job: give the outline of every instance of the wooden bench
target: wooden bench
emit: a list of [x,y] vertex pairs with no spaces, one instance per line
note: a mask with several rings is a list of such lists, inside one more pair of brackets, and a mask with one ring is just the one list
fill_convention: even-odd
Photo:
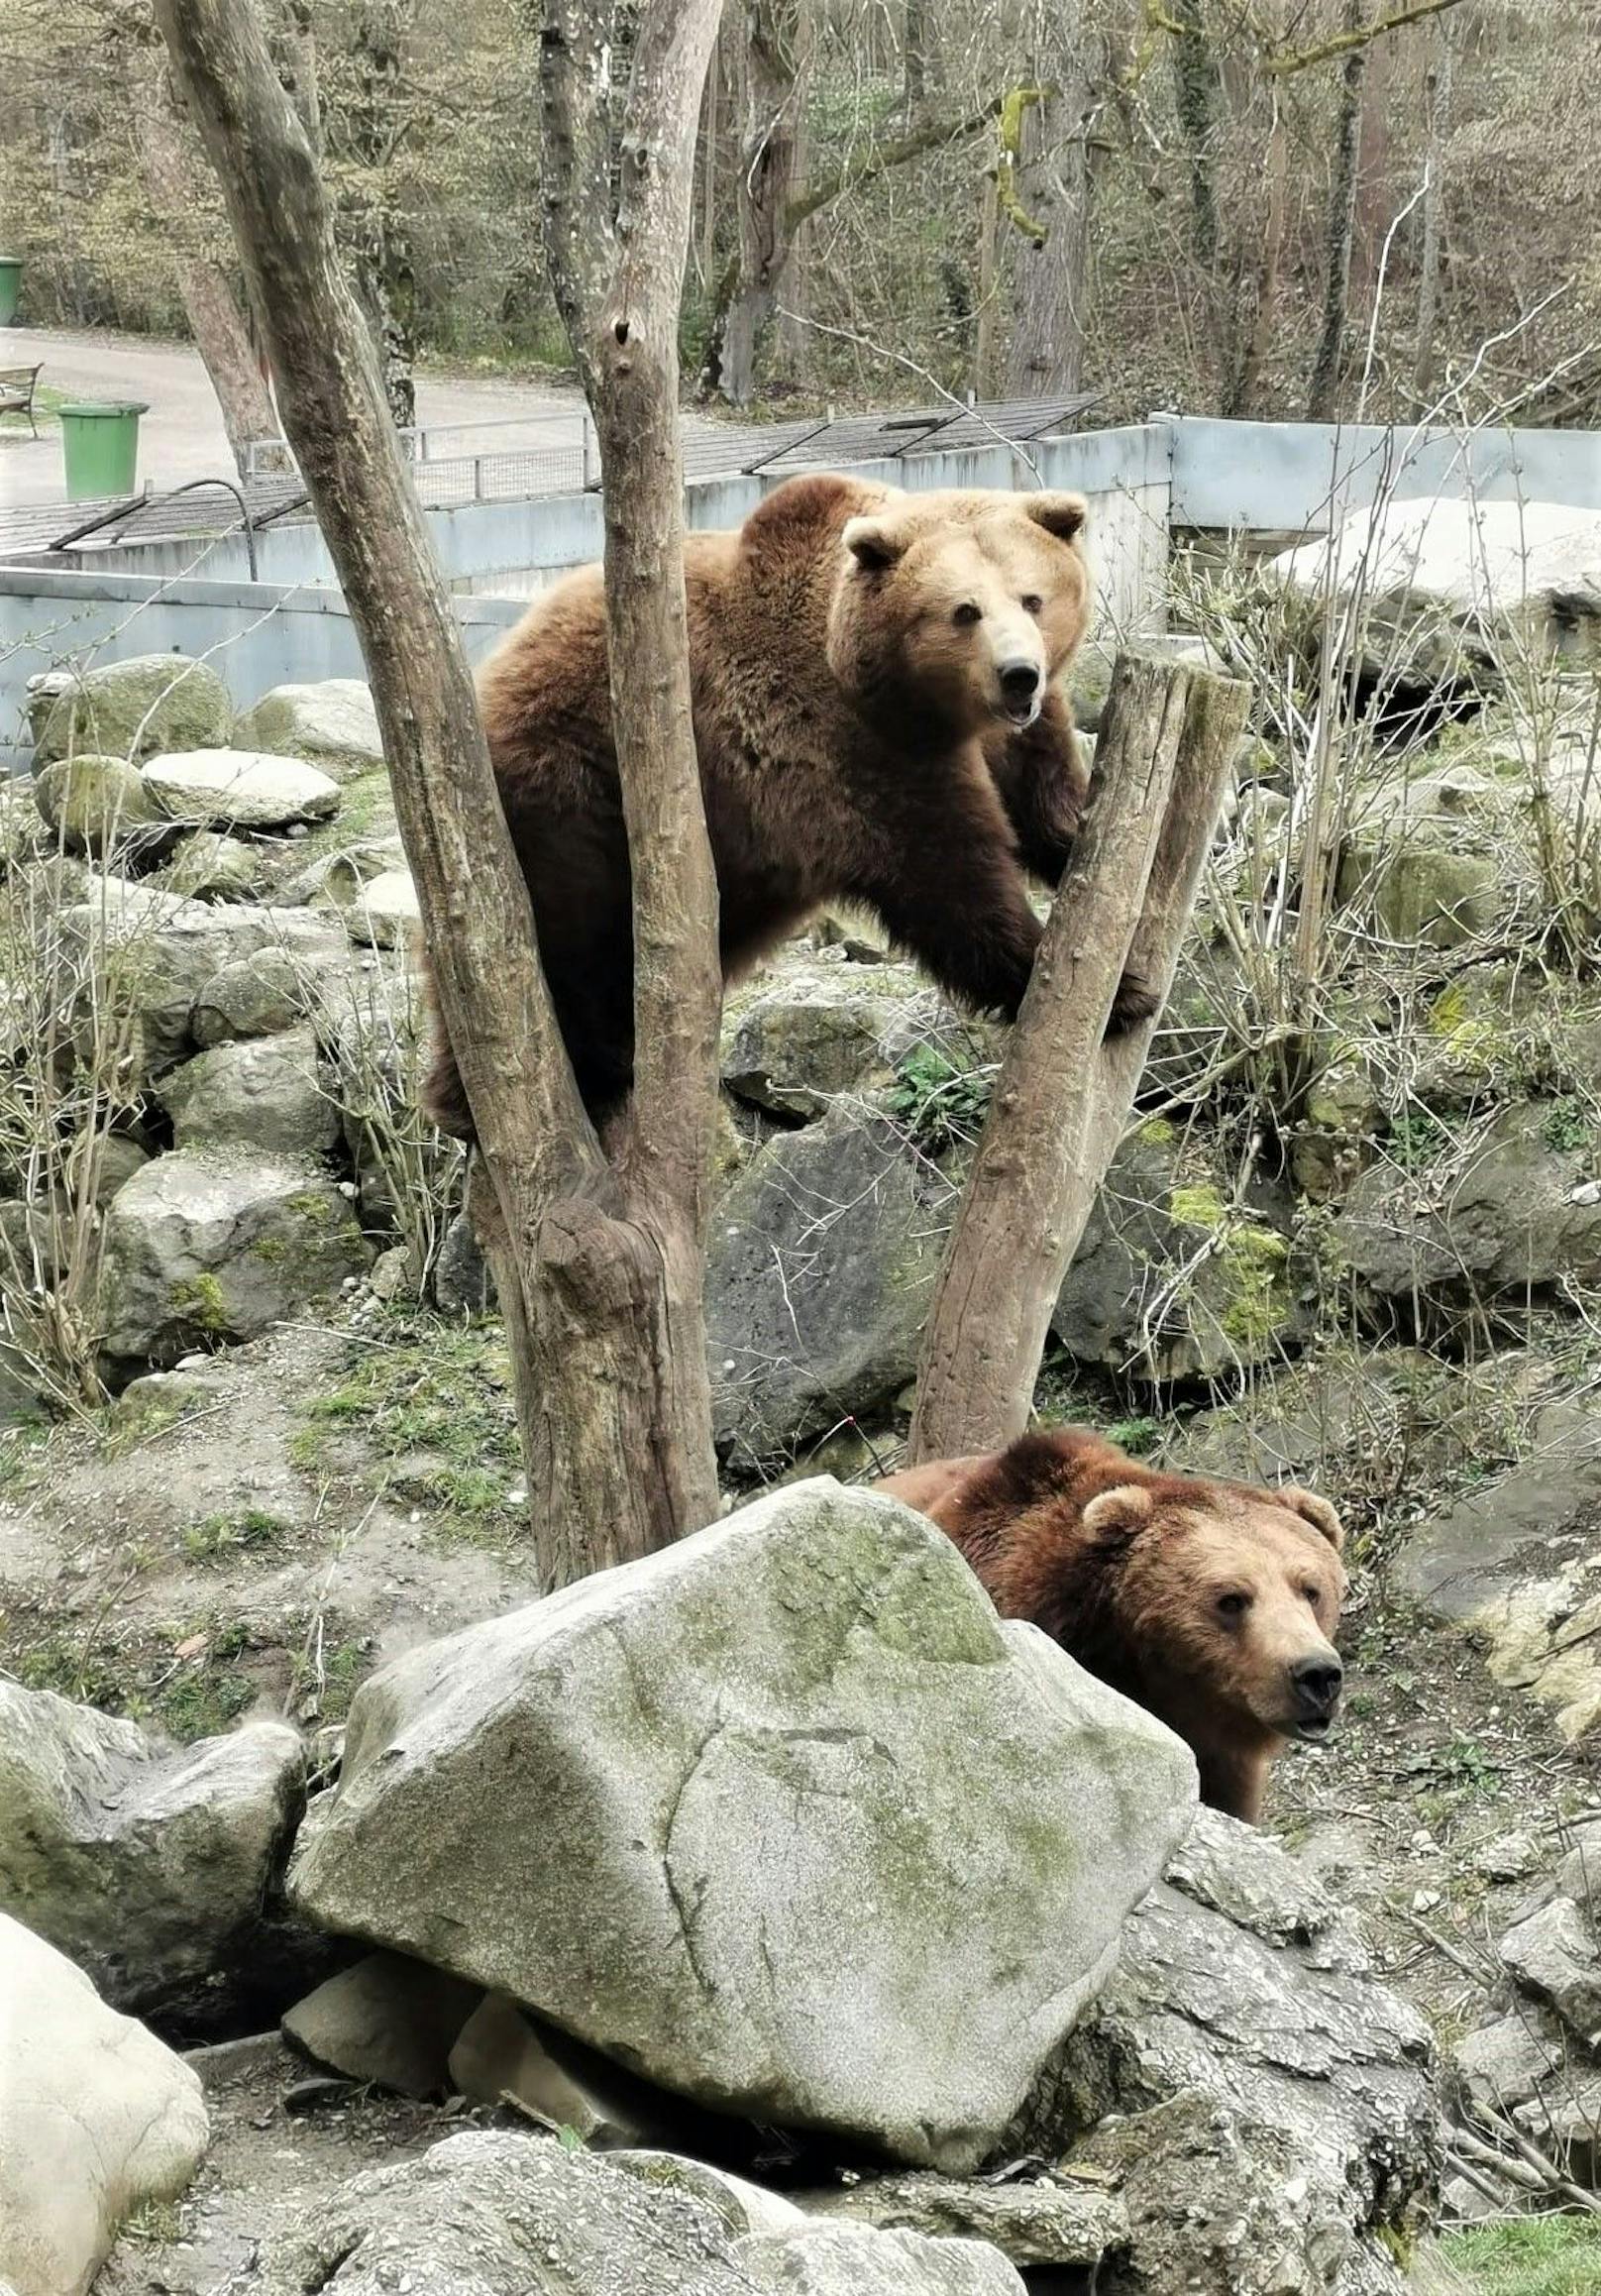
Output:
[[0,367],[0,413],[17,412],[27,414],[35,440],[39,436],[34,409],[34,398],[42,364],[29,367]]

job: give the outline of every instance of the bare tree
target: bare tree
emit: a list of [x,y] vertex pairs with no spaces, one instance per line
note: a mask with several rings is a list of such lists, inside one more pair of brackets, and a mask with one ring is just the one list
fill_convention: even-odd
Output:
[[1013,1031],[926,1328],[907,1457],[913,1462],[998,1447],[1026,1426],[1052,1307],[1127,1119],[1155,1026],[1154,1019],[1108,1041],[1106,1024],[1121,974],[1131,971],[1166,1001],[1221,800],[1225,776],[1245,722],[1248,688],[1168,663],[1121,658],[1117,666],[1098,751],[1099,785],[1086,827],[1057,895],[1024,1004]]
[[1012,228],[1014,302],[1007,379],[1010,395],[1040,396],[1079,389],[1084,378],[1096,153],[1096,102],[1091,83],[1082,11],[1046,8],[1035,27],[1031,87],[1016,92],[1002,113],[1001,214]]
[[151,206],[166,231],[179,294],[220,406],[230,447],[242,476],[247,470],[251,445],[277,436],[278,421],[245,312],[226,273],[207,249],[196,245],[194,183],[201,156],[188,148],[193,138],[173,99],[165,50],[142,41],[129,47],[127,65],[130,109]]
[[746,403],[752,394],[757,344],[773,313],[778,285],[792,258],[796,231],[787,213],[797,190],[811,29],[807,0],[747,0],[742,63],[743,130],[736,190],[739,243],[737,281],[723,320],[720,350],[720,383],[725,395],[736,404]]
[[387,400],[396,426],[406,430],[415,423],[416,285],[409,232],[393,195],[392,164],[410,123],[400,96],[402,51],[412,0],[361,0],[352,29],[357,91],[347,119],[352,153],[362,172],[355,213],[354,246],[357,285],[374,334]]
[[1345,0],[1344,31],[1354,41],[1344,55],[1325,239],[1325,283],[1323,323],[1308,392],[1308,419],[1329,421],[1335,410],[1345,337],[1358,178],[1363,84],[1369,51],[1368,40],[1358,38],[1362,30],[1362,0]]
[[280,406],[362,641],[445,1017],[473,1113],[480,1159],[476,1188],[506,1318],[539,1556],[552,1584],[648,1550],[708,1519],[716,1505],[696,1253],[716,1001],[714,909],[689,728],[678,531],[674,326],[685,250],[694,119],[717,0],[655,0],[644,10],[626,110],[618,204],[612,216],[606,125],[580,99],[597,62],[590,31],[551,0],[543,42],[555,139],[553,230],[591,322],[580,349],[605,411],[609,587],[639,594],[612,600],[612,685],[634,869],[640,979],[636,1110],[615,1167],[606,1159],[584,1113],[538,962],[528,896],[498,802],[460,636],[399,448],[366,329],[343,274],[317,163],[273,65],[257,0],[156,0],[176,72],[215,163],[280,382]]

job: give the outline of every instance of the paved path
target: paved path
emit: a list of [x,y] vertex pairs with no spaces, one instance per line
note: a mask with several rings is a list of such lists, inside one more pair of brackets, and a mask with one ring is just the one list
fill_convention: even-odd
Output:
[[[41,384],[69,395],[128,398],[149,403],[141,424],[139,478],[160,489],[209,477],[235,475],[218,404],[199,355],[191,346],[127,335],[14,327],[0,331],[0,366],[43,364]],[[582,399],[579,391],[526,383],[420,377],[416,387],[420,423],[485,426],[516,422],[515,430],[479,430],[453,445],[463,454],[524,445],[567,446],[580,440]],[[17,417],[0,418],[0,508],[65,499],[60,431],[55,423],[44,424],[37,444]]]

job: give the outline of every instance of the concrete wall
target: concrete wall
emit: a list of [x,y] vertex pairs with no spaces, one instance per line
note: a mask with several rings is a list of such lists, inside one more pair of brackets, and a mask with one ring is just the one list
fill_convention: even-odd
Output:
[[[125,573],[67,574],[36,571],[0,563],[0,772],[16,769],[28,747],[24,701],[27,678],[39,671],[169,651],[209,658],[224,678],[241,710],[279,682],[365,675],[360,649],[341,595],[334,591],[200,581],[165,583]],[[522,610],[517,602],[465,597],[456,601],[470,657],[478,660]]]
[[1406,499],[1440,495],[1488,501],[1548,500],[1579,508],[1601,508],[1601,433],[1557,430],[1458,429],[1231,422],[1207,418],[1161,417],[1171,441],[1171,507],[1174,526],[1257,531],[1324,532],[1340,517],[1384,494]]

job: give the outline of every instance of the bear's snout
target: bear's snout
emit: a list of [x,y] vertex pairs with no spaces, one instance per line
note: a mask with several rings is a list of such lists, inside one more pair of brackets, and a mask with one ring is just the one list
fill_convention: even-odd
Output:
[[1334,1651],[1326,1649],[1303,1657],[1290,1665],[1289,1674],[1298,1730],[1302,1735],[1319,1736],[1327,1734],[1341,1693],[1343,1676],[1341,1663]]
[[1043,680],[1040,668],[1033,659],[1018,656],[1002,662],[998,667],[998,677],[1006,712],[1017,723],[1030,723],[1037,712]]

